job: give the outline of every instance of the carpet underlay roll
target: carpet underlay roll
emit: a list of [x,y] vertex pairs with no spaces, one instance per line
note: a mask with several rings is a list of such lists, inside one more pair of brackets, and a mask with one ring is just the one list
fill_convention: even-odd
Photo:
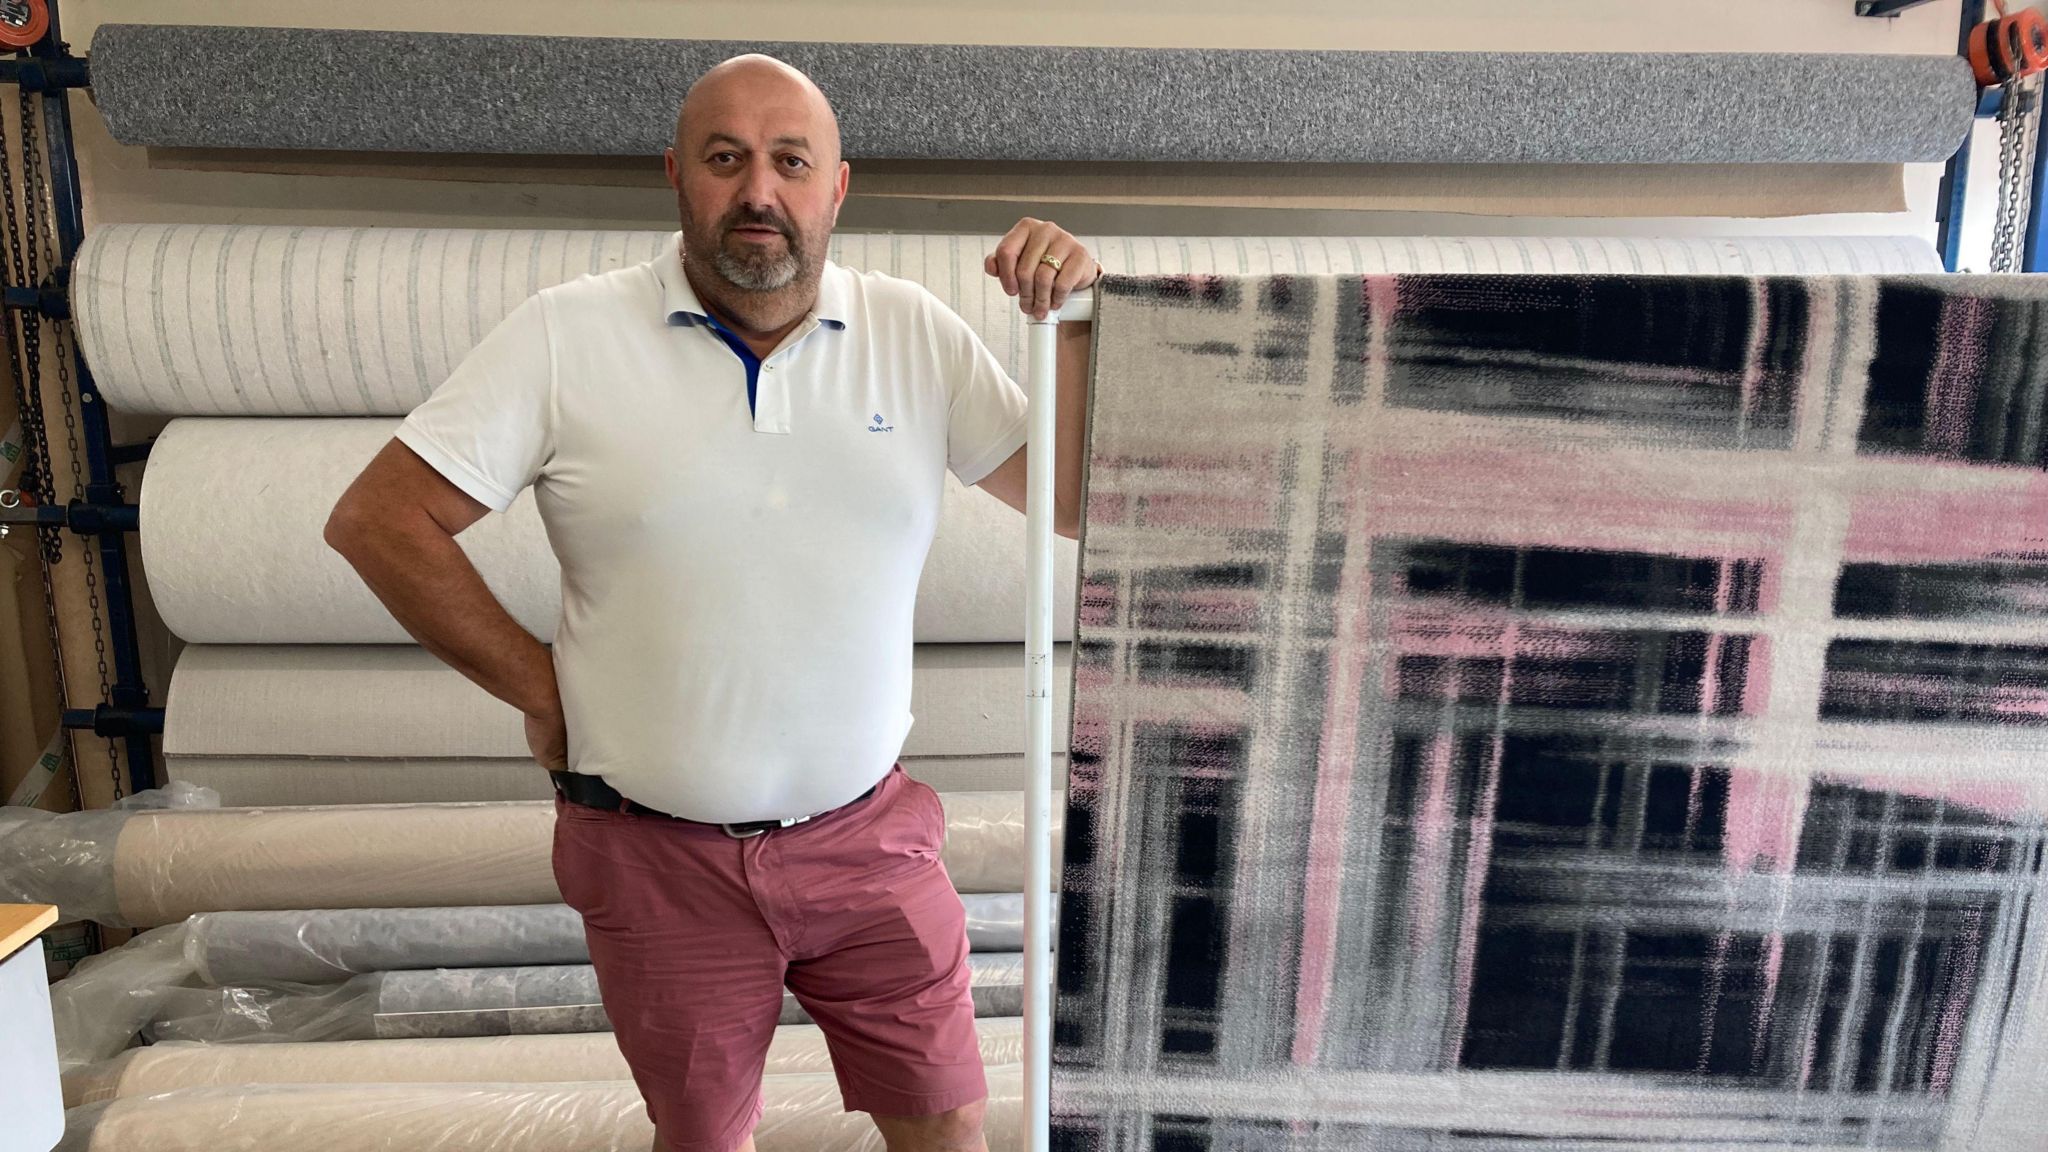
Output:
[[[91,230],[76,260],[71,289],[81,349],[107,402],[124,411],[170,415],[402,416],[432,392],[489,330],[536,290],[651,259],[671,238],[660,232],[333,228],[266,225],[113,224]],[[1788,237],[1744,239],[1551,238],[1083,237],[1116,274],[1207,273],[1244,275],[1395,272],[1578,272],[1656,274],[1884,274],[1942,269],[1925,239]],[[1013,376],[1022,379],[1025,325],[1017,307],[981,269],[998,236],[839,234],[832,240],[831,257],[850,268],[891,274],[921,283],[965,319]]]
[[[411,638],[322,536],[328,514],[349,484],[392,437],[394,419],[180,419],[166,426],[152,448],[140,492],[141,547],[154,601],[168,629],[191,644],[411,644]],[[916,610],[916,637],[928,643],[1020,640],[1024,607],[1024,517],[981,489],[966,489],[948,475],[939,526],[923,570]],[[560,573],[531,488],[504,515],[486,515],[456,538],[497,598],[526,630],[550,642],[560,613]],[[1062,539],[1056,561],[1057,595],[1071,601],[1075,544]]]
[[[196,913],[233,910],[339,909],[548,904],[560,902],[550,863],[553,806],[549,803],[386,805],[217,810],[97,811],[61,815],[0,813],[0,878],[10,899],[57,904],[67,918],[138,927],[168,924]],[[967,893],[1014,893],[1022,888],[1025,851],[1020,793],[944,794],[948,836],[941,856],[958,890]]]
[[[641,1097],[632,1082],[576,1084],[363,1084],[196,1088],[81,1107],[67,1114],[67,1133],[55,1152],[428,1152],[647,1152],[655,1136]],[[758,1152],[882,1152],[883,1142],[866,1114],[844,1112],[836,1079],[827,1073],[775,1077],[763,1084],[767,1110],[755,1133]],[[989,1068],[990,1097],[985,1125],[992,1152],[1016,1150],[1021,1114],[1021,1074],[1012,1065]]]
[[327,29],[100,24],[91,44],[95,101],[117,141],[144,145],[481,153],[658,155],[673,135],[675,107],[693,77],[739,52],[767,51],[810,73],[835,103],[847,156],[914,159],[1379,162],[1904,162],[1945,160],[1967,132],[1978,94],[1965,64],[1953,56],[1364,52],[682,40],[407,33]]
[[[257,982],[326,983],[368,972],[417,969],[586,964],[589,960],[582,919],[564,904],[428,908],[256,911],[229,911],[199,914],[187,919],[183,952],[201,982],[215,986]],[[1014,952],[1021,948],[1023,905],[1021,893],[963,894],[970,945],[977,952]]]
[[[307,1042],[600,1032],[610,1030],[593,968],[589,964],[392,971],[369,973],[321,989],[273,984],[166,990],[146,1033],[152,1040],[214,1042]],[[1022,1011],[1022,955],[1017,953],[973,953],[969,958],[976,1017],[1018,1017]],[[813,1021],[794,995],[784,992],[780,1024],[809,1024]]]
[[[301,756],[356,760],[399,758],[516,759],[538,774],[524,739],[521,714],[416,645],[347,646],[190,645],[181,654],[167,694],[164,742],[166,757]],[[1023,645],[1019,644],[926,644],[915,650],[911,709],[915,720],[903,753],[914,758],[1024,753]],[[1056,731],[1065,728],[1071,665],[1067,645],[1056,645]],[[1063,731],[1054,749],[1066,750]]]
[[[632,1075],[610,1032],[292,1043],[273,1042],[257,1045],[166,1042],[131,1050],[65,1077],[66,1107],[193,1088],[291,1084],[383,1083],[484,1083],[622,1081]],[[830,1055],[821,1031],[813,1024],[780,1025],[769,1052],[766,1075],[777,1076],[831,1072]],[[1021,1062],[1023,1031],[1020,1017],[977,1019],[983,1062],[992,1067]]]
[[2034,1152],[2048,1128],[2048,772],[2048,284],[2038,277],[1649,278],[1396,276],[1114,280],[1100,303],[1055,1031],[1055,1145],[1108,1152],[1169,1148],[1354,1149],[1861,1147]]
[[[296,756],[219,756],[205,754],[165,758],[166,778],[216,790],[224,807],[245,807],[527,801],[551,799],[551,786],[529,758],[474,759],[394,756],[369,759]],[[1022,753],[971,756],[903,756],[901,761],[907,773],[942,792],[1017,791],[1025,786],[1026,766]],[[1065,779],[1065,754],[1054,755],[1054,779]]]

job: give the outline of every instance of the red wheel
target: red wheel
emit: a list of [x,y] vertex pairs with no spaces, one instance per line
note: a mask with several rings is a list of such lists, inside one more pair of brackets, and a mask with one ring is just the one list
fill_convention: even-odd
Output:
[[43,39],[49,28],[49,14],[46,0],[0,0],[0,45],[18,49],[31,47]]

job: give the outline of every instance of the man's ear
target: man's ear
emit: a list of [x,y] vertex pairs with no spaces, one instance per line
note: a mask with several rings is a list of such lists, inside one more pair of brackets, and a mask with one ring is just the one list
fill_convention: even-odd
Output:
[[679,192],[680,188],[679,182],[680,176],[676,153],[674,147],[669,147],[664,150],[664,162],[666,177],[671,186]]

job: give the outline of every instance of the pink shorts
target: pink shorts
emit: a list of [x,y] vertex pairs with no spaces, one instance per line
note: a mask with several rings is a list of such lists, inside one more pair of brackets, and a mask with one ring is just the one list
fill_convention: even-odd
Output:
[[820,1027],[828,1043],[846,1110],[889,1116],[933,1115],[984,1099],[986,1084],[973,1015],[964,910],[939,858],[946,822],[937,794],[898,767],[868,797],[808,822],[738,841],[719,828],[656,816],[608,812],[557,798],[552,863],[564,900],[581,914],[604,1008],[662,1141],[674,1152],[729,1152],[744,1142],[762,1116],[761,1078],[786,986]]

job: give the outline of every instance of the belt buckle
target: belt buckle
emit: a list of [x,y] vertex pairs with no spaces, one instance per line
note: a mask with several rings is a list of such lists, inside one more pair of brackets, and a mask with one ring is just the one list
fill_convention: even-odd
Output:
[[[742,840],[756,837],[777,829],[785,829],[810,821],[813,817],[802,817],[773,820],[753,821],[719,825],[726,835],[737,840]],[[752,828],[747,831],[733,831],[737,828]]]

